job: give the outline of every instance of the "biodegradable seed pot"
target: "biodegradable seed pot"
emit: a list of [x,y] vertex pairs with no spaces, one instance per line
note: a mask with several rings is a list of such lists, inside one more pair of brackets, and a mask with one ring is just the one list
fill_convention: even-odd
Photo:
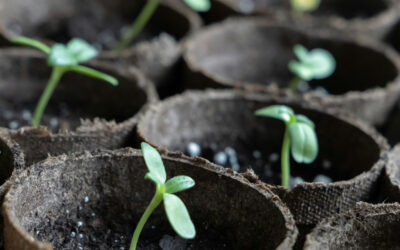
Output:
[[[53,157],[32,166],[29,171],[23,172],[6,196],[3,208],[6,216],[5,225],[6,249],[84,249],[127,249],[136,223],[150,201],[154,193],[154,183],[144,179],[147,169],[140,151],[132,149],[124,149],[115,151],[99,151],[68,156]],[[162,157],[168,176],[185,175],[193,177],[196,183],[192,189],[179,193],[179,197],[183,200],[189,211],[196,228],[197,234],[195,239],[186,241],[177,237],[169,224],[162,208],[158,207],[148,220],[139,240],[139,249],[216,249],[290,249],[294,244],[297,233],[293,218],[284,204],[269,190],[259,188],[240,175],[200,159],[190,159],[178,154],[170,154]]]
[[400,240],[397,233],[400,229],[400,206],[398,203],[390,204],[383,204],[375,205],[359,202],[356,207],[346,212],[326,219],[319,223],[307,237],[304,247],[305,250],[321,249],[397,249],[400,244]]
[[309,83],[313,91],[307,93],[308,98],[320,99],[325,105],[344,109],[374,124],[381,124],[400,95],[399,58],[393,50],[379,43],[363,38],[350,38],[334,32],[302,31],[284,24],[275,24],[261,18],[241,18],[228,20],[222,23],[211,26],[198,33],[188,40],[185,47],[184,58],[186,64],[185,81],[187,88],[204,88],[208,87],[227,88],[242,88],[254,91],[273,91],[277,88],[286,89],[294,75],[288,70],[288,63],[296,57],[293,51],[294,45],[299,44],[304,45],[307,49],[322,48],[330,52],[336,60],[336,69],[333,75],[323,80],[314,80]]
[[[299,225],[311,226],[328,216],[344,211],[354,206],[357,201],[376,200],[378,179],[386,162],[388,146],[384,138],[362,122],[333,110],[327,109],[320,103],[234,90],[210,91],[188,91],[180,96],[170,98],[149,108],[140,120],[137,129],[139,138],[167,151],[184,152],[192,156],[201,156],[219,164],[245,174],[250,180],[259,183],[258,178],[264,183],[275,184],[269,187],[279,194],[288,205]],[[301,164],[291,161],[291,185],[295,187],[291,191],[278,186],[281,182],[280,169],[280,155],[284,130],[282,122],[275,119],[255,116],[254,112],[259,109],[274,104],[286,105],[294,109],[296,114],[303,114],[314,122],[319,145],[319,153],[317,159],[311,165]],[[253,170],[255,174],[247,173],[248,169]]]
[[[9,49],[0,51],[0,70],[2,77],[0,81],[0,126],[8,129],[1,129],[1,134],[6,134],[17,141],[26,155],[27,164],[46,158],[48,154],[55,155],[81,149],[93,149],[100,147],[112,149],[120,146],[135,126],[136,122],[135,114],[144,110],[147,104],[157,100],[157,96],[153,85],[137,70],[111,70],[107,64],[93,62],[88,65],[104,71],[116,77],[120,84],[116,87],[99,80],[94,79],[74,73],[67,73],[61,80],[54,93],[45,111],[42,122],[48,129],[41,128],[35,129],[21,127],[30,125],[34,109],[45,87],[51,71],[41,54],[30,50]],[[82,123],[81,119],[88,119]],[[93,122],[88,120],[94,118]]]
[[321,1],[316,10],[302,13],[293,13],[292,9],[291,0],[216,0],[211,9],[208,14],[207,12],[205,17],[208,22],[221,20],[233,15],[261,15],[284,21],[290,20],[294,25],[299,25],[316,28],[333,28],[345,32],[371,35],[379,39],[384,37],[396,23],[400,6],[397,0],[355,0],[351,1],[343,0],[337,0]]
[[400,164],[400,144],[396,144],[392,149],[389,154],[389,161],[385,168],[380,197],[380,200],[384,202],[400,202],[400,168],[399,170]]
[[[178,41],[201,26],[201,21],[197,14],[187,9],[183,4],[176,0],[161,1],[155,13],[143,32],[134,41],[135,45],[130,48],[118,52],[112,50],[122,35],[131,25],[140,12],[147,0],[123,1],[112,1],[74,0],[70,1],[56,0],[41,0],[34,3],[29,1],[19,0],[7,1],[3,2],[0,12],[0,32],[4,37],[9,39],[16,35],[21,35],[35,38],[64,43],[75,37],[82,38],[104,52],[100,55],[99,59],[114,62],[116,68],[127,67],[133,65],[139,68],[158,85],[168,84],[167,77],[172,81],[178,69],[177,63],[182,51]],[[163,90],[163,85],[159,87]]]

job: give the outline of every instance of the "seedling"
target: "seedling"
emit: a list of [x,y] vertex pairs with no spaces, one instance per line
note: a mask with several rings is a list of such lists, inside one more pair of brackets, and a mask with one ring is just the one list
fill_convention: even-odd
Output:
[[291,108],[283,105],[274,105],[257,110],[254,115],[269,117],[283,121],[285,124],[285,129],[281,154],[281,158],[282,186],[289,189],[290,169],[290,151],[294,160],[299,163],[311,164],[315,160],[318,154],[318,142],[315,130],[315,125],[310,119],[303,115],[295,114]]
[[321,0],[290,0],[291,2],[292,10],[297,13],[310,12],[316,10],[320,6]]
[[43,93],[42,94],[36,107],[34,113],[32,124],[35,127],[39,126],[45,109],[55,89],[63,75],[67,72],[71,71],[75,72],[105,81],[115,86],[118,85],[118,81],[114,77],[84,66],[78,64],[86,62],[97,56],[98,51],[82,39],[75,38],[70,40],[66,46],[62,44],[55,44],[51,48],[39,41],[24,37],[18,36],[11,39],[11,42],[32,47],[42,51],[48,55],[47,62],[48,65],[53,68],[50,78]]
[[327,78],[333,74],[335,70],[336,66],[336,62],[334,57],[329,51],[319,48],[309,51],[303,46],[298,44],[294,46],[294,54],[298,57],[299,61],[290,61],[288,65],[289,70],[293,72],[296,76],[293,78],[289,84],[289,89],[296,93],[298,89],[298,85],[300,81],[305,81],[307,82],[316,79],[318,80]]
[[[132,42],[140,33],[144,28],[147,24],[155,12],[161,0],[148,0],[146,4],[141,11],[129,29],[123,34],[121,39],[116,45],[115,49],[119,51],[127,48]],[[196,11],[202,12],[209,11],[211,4],[210,0],[184,0],[187,5]]]
[[193,179],[187,176],[177,176],[166,181],[166,171],[160,155],[157,150],[148,144],[143,142],[141,145],[143,156],[147,167],[149,171],[145,176],[146,179],[149,179],[156,184],[156,192],[149,205],[140,219],[136,227],[130,246],[130,250],[135,250],[137,245],[140,234],[146,222],[156,207],[163,201],[166,214],[171,225],[175,232],[181,237],[185,239],[192,239],[196,236],[196,231],[187,209],[181,199],[177,196],[173,194],[193,187],[195,183]]

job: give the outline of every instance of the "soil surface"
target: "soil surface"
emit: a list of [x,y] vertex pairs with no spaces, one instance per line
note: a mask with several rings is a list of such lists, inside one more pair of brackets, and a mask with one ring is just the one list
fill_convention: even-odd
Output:
[[[281,161],[280,152],[266,153],[260,152],[258,148],[249,148],[248,152],[243,153],[237,151],[232,147],[228,147],[221,149],[214,145],[210,147],[201,147],[196,143],[188,143],[185,153],[191,156],[200,156],[225,167],[230,168],[238,172],[246,172],[247,169],[253,169],[255,173],[259,176],[262,181],[270,184],[281,185]],[[318,158],[316,164],[311,165],[303,164],[294,164],[293,158],[291,161],[291,171],[290,186],[292,187],[305,181],[308,182],[320,182],[327,183],[338,180],[333,178],[334,174],[334,169],[330,161]]]
[[[53,218],[49,217],[45,218],[39,226],[32,229],[30,232],[40,240],[51,242],[55,249],[99,249],[128,250],[136,223],[141,218],[138,216],[134,216],[131,224],[127,223],[127,220],[131,220],[132,215],[126,215],[127,212],[113,216],[112,220],[108,219],[110,214],[106,207],[91,201],[90,197],[86,196],[78,207],[65,207],[64,215],[53,221]],[[197,234],[195,240],[185,240],[176,235],[169,224],[166,217],[157,219],[155,223],[153,218],[158,216],[153,214],[146,225],[144,230],[141,235],[137,249],[148,250],[156,250],[161,249],[165,250],[206,249],[232,249],[228,240],[221,236],[219,232],[204,225],[202,227],[196,224]],[[163,209],[161,205],[158,209]]]

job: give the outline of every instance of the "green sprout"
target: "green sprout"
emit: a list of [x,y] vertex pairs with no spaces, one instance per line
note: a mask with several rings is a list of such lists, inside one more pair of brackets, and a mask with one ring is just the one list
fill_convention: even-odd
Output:
[[[148,0],[146,4],[141,11],[129,29],[123,34],[121,39],[116,45],[115,49],[120,51],[129,47],[133,40],[137,37],[147,24],[159,6],[160,0]],[[198,11],[204,12],[209,10],[211,5],[210,0],[184,0],[186,4],[192,8],[193,10]]]
[[196,231],[187,209],[181,199],[177,196],[173,194],[193,187],[195,183],[193,179],[187,176],[177,176],[170,179],[166,182],[166,171],[160,155],[156,149],[146,143],[142,142],[141,147],[144,159],[149,172],[145,175],[145,179],[149,179],[156,184],[156,192],[149,205],[140,219],[136,227],[130,246],[130,250],[135,250],[137,245],[140,234],[146,222],[156,207],[163,201],[166,214],[171,225],[175,232],[181,237],[185,239],[192,239],[196,236]]
[[269,117],[283,121],[285,124],[285,130],[281,154],[282,187],[289,188],[290,170],[290,150],[292,156],[296,162],[308,164],[312,163],[316,158],[318,154],[318,142],[315,130],[315,125],[310,119],[303,115],[295,114],[291,108],[283,105],[274,105],[257,110],[254,115]]
[[39,41],[28,38],[26,37],[18,36],[11,39],[11,42],[32,47],[44,52],[48,55],[47,64],[53,68],[50,78],[43,93],[42,94],[35,109],[32,122],[32,126],[36,127],[40,126],[40,122],[47,105],[55,89],[64,73],[71,71],[79,73],[87,76],[105,81],[115,86],[118,86],[118,80],[111,76],[87,67],[78,64],[86,62],[97,56],[97,50],[83,40],[76,38],[70,40],[66,46],[62,44],[55,44],[51,48]]
[[298,85],[300,81],[310,81],[314,79],[318,80],[327,78],[333,74],[336,68],[336,62],[334,57],[329,51],[319,48],[309,51],[303,46],[298,44],[294,46],[294,54],[298,57],[299,61],[290,61],[288,65],[289,70],[293,72],[296,76],[290,81],[289,85],[289,89],[296,93],[298,89]]
[[321,0],[290,0],[291,2],[292,10],[297,13],[310,12],[316,10],[320,6]]

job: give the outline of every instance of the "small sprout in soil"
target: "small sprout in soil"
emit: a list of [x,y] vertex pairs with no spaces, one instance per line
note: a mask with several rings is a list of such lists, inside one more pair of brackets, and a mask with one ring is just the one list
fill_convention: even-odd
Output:
[[179,236],[185,239],[192,239],[196,236],[196,231],[187,209],[181,199],[177,196],[173,194],[193,187],[195,183],[193,179],[187,176],[177,176],[166,181],[166,171],[160,155],[157,150],[148,144],[143,142],[141,145],[143,156],[147,167],[149,171],[145,176],[146,179],[149,179],[156,184],[156,193],[137,224],[130,246],[130,250],[135,250],[137,245],[140,234],[146,222],[156,207],[163,201],[166,214],[169,221],[172,227]]
[[86,62],[94,58],[98,53],[94,48],[82,39],[74,38],[72,39],[65,45],[57,43],[50,48],[42,42],[25,37],[18,36],[11,39],[11,42],[23,45],[30,46],[42,51],[48,55],[47,62],[48,65],[53,68],[51,76],[43,93],[35,109],[33,117],[32,124],[35,127],[39,126],[42,116],[50,98],[64,73],[71,71],[79,73],[87,76],[105,81],[115,86],[118,85],[118,80],[111,76],[87,67],[78,64]]
[[296,75],[289,84],[289,89],[296,93],[298,89],[298,85],[300,81],[310,81],[315,79],[318,80],[327,78],[333,74],[335,70],[336,66],[336,62],[334,57],[329,51],[319,48],[309,51],[303,46],[298,44],[294,46],[294,54],[298,57],[299,61],[290,61],[288,65],[290,71]]
[[320,6],[321,0],[290,0],[291,2],[292,10],[297,13],[310,12],[316,10]]
[[[160,0],[148,0],[146,4],[141,11],[131,26],[122,36],[121,40],[116,44],[115,48],[118,52],[129,47],[133,40],[137,37],[147,24],[157,9],[160,2]],[[208,11],[211,5],[210,0],[185,0],[186,4],[190,6],[193,10],[198,11]]]
[[281,154],[282,187],[289,188],[290,168],[290,150],[292,156],[296,162],[308,164],[312,163],[316,158],[318,154],[318,142],[315,130],[315,125],[310,119],[303,115],[295,114],[291,108],[283,105],[274,105],[257,110],[254,115],[269,117],[283,121],[285,124],[285,130]]

